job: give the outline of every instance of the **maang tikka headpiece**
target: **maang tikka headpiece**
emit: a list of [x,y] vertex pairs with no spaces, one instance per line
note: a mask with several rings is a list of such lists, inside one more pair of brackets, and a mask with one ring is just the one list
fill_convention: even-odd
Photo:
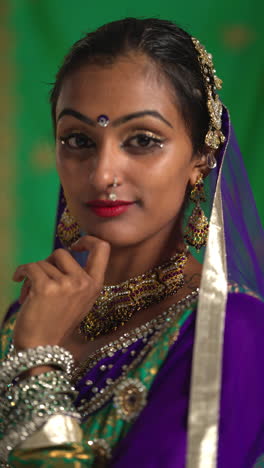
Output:
[[[207,106],[210,118],[209,128],[205,138],[206,145],[214,150],[218,149],[221,143],[225,142],[225,137],[221,130],[222,124],[222,115],[223,107],[216,90],[220,90],[222,87],[222,80],[217,77],[212,59],[212,55],[208,53],[203,45],[196,38],[192,37],[192,41],[198,53],[198,59],[200,64],[200,68],[204,79],[205,88],[207,96]],[[213,155],[208,154],[207,160],[209,168],[214,168],[216,165],[216,161]]]

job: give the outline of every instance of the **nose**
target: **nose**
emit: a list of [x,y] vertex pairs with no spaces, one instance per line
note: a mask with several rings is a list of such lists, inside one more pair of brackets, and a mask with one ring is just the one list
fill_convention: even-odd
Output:
[[97,151],[96,157],[94,158],[92,167],[90,171],[89,178],[89,182],[94,189],[98,192],[105,192],[108,188],[113,186],[116,176],[120,181],[121,177],[121,159],[117,145],[110,143],[104,143]]

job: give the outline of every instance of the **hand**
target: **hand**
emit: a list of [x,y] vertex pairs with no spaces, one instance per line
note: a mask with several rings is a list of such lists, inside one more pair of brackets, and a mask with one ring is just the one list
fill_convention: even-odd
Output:
[[13,281],[20,282],[27,278],[20,297],[21,306],[18,314],[14,331],[14,345],[16,349],[24,349],[41,345],[54,345],[65,346],[69,338],[78,327],[81,321],[92,307],[99,295],[104,283],[104,277],[110,254],[110,245],[106,242],[94,237],[86,235],[70,247],[76,251],[90,251],[86,265],[83,269],[67,251],[62,249],[55,250],[46,260],[19,266],[13,276]]

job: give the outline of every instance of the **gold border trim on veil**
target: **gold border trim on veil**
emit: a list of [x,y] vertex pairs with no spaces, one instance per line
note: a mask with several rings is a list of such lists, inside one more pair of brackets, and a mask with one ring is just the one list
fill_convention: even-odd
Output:
[[187,468],[213,468],[217,467],[218,435],[222,366],[223,342],[226,304],[228,291],[227,276],[226,253],[221,188],[221,178],[223,165],[230,135],[230,122],[229,124],[228,137],[218,176],[211,214],[208,238],[203,267],[200,289],[196,323],[192,370],[191,387],[188,422]]

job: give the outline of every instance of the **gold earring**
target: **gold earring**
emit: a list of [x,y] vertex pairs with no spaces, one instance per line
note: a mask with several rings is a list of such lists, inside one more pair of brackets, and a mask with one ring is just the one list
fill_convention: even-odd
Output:
[[68,248],[76,241],[80,238],[81,234],[80,232],[80,228],[77,222],[74,217],[70,214],[68,207],[66,205],[59,222],[57,228],[57,235],[64,246]]
[[194,185],[190,195],[190,200],[194,202],[195,204],[193,211],[189,218],[185,231],[184,238],[188,244],[196,248],[197,252],[204,246],[206,245],[208,234],[209,225],[208,220],[203,211],[199,203],[207,200],[206,199],[204,188],[204,182],[202,173]]

